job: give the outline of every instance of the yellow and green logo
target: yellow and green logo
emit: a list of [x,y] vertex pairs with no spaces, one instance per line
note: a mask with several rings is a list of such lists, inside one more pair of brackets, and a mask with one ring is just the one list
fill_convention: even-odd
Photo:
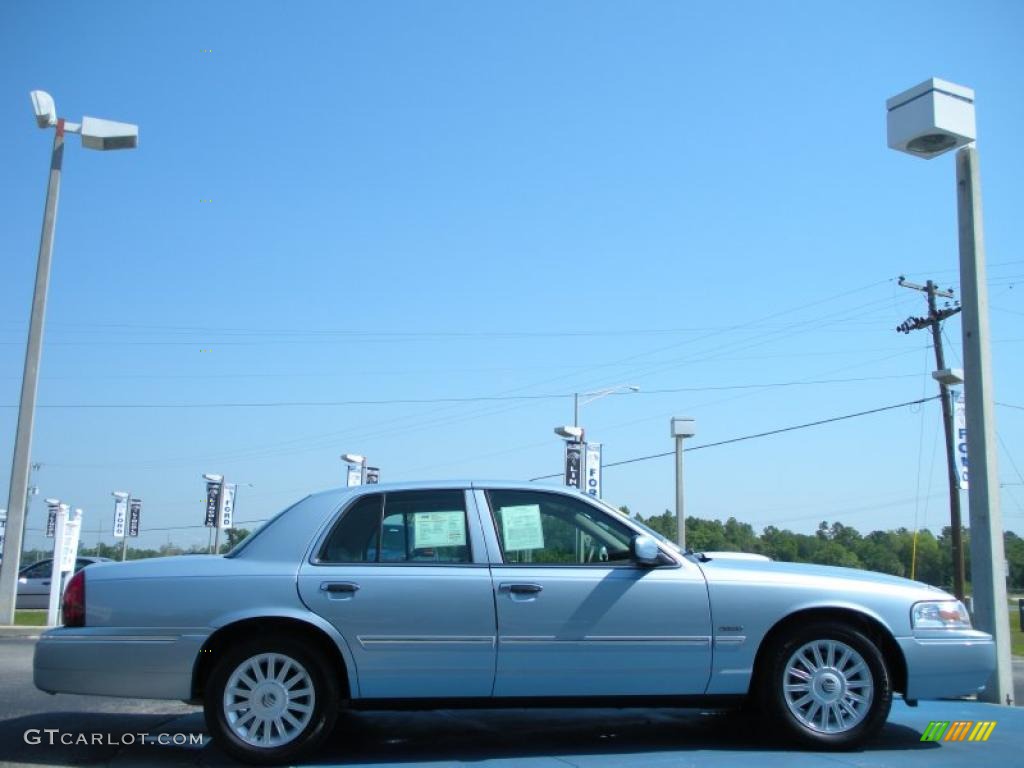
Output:
[[996,725],[996,721],[931,721],[921,736],[921,741],[987,741],[991,735]]

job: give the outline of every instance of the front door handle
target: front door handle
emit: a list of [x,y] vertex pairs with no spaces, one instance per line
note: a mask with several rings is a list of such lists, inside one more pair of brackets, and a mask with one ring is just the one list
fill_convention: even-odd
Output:
[[508,591],[513,594],[536,594],[542,591],[543,587],[541,585],[530,583],[513,583],[509,584],[500,584],[499,589]]
[[360,587],[357,583],[351,582],[323,582],[320,586],[321,591],[327,592],[329,594],[354,594]]

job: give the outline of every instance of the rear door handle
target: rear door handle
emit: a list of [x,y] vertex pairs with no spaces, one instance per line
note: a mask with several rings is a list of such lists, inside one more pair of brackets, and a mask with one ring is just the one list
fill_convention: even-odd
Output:
[[327,592],[329,594],[352,594],[361,588],[357,583],[351,582],[323,582],[320,586],[321,591]]
[[529,583],[512,583],[510,584],[503,584],[499,585],[499,589],[508,591],[513,594],[536,594],[542,591],[543,587],[541,585]]

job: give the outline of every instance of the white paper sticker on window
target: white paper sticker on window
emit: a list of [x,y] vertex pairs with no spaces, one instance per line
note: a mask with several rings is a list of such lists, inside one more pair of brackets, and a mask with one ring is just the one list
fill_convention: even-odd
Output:
[[465,513],[461,511],[454,511],[418,512],[413,515],[413,548],[418,549],[455,546],[464,546],[466,542]]
[[502,528],[504,548],[508,551],[542,549],[544,545],[543,533],[539,505],[524,505],[501,507]]

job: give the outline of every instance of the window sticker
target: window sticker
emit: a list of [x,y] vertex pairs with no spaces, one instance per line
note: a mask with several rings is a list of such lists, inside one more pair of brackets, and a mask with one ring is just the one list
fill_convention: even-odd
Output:
[[527,550],[542,549],[544,545],[543,531],[541,521],[539,505],[523,505],[521,506],[506,506],[501,508],[503,542],[506,550]]
[[465,513],[461,511],[416,512],[413,518],[413,549],[419,549],[440,547],[461,546],[466,545]]

